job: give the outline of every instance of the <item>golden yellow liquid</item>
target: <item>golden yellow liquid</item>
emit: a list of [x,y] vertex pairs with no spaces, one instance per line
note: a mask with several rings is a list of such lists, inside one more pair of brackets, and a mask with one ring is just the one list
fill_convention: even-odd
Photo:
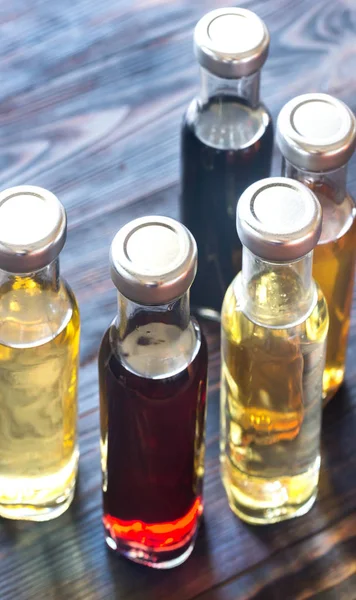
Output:
[[74,297],[65,284],[61,283],[59,291],[44,290],[30,278],[19,278],[0,291],[0,499],[0,515],[8,518],[38,520],[47,520],[64,512],[72,500],[77,470],[78,454],[76,433],[77,413],[77,385],[80,327],[79,311]]
[[313,276],[320,285],[328,304],[330,322],[327,347],[326,363],[323,382],[323,392],[326,403],[334,395],[344,380],[346,354],[349,329],[353,290],[356,255],[356,222],[354,218],[354,202],[348,195],[341,205],[336,205],[324,194],[315,189],[323,208],[323,229],[320,241],[314,252]]
[[[288,327],[267,327],[253,321],[242,312],[239,299],[240,274],[226,292],[222,313],[221,437],[221,456],[222,476],[231,509],[244,520],[253,523],[271,523],[303,514],[310,508],[316,497],[320,463],[319,446],[321,419],[322,376],[324,367],[328,321],[326,301],[318,289],[316,302],[310,315],[302,323]],[[293,306],[293,294],[297,303],[299,295],[297,281],[290,280],[287,269],[284,277],[266,274],[253,282],[265,323],[272,305],[271,323],[287,297]],[[294,314],[290,311],[291,323]]]

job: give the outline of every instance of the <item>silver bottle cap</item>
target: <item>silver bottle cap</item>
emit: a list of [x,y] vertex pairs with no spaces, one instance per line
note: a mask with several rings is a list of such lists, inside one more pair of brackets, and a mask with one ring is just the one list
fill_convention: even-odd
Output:
[[64,246],[67,228],[65,209],[54,194],[45,189],[34,186],[25,185],[11,188],[0,192],[0,269],[14,273],[29,273],[40,269],[46,266],[56,258]]
[[241,8],[222,8],[210,12],[201,18],[195,27],[194,38],[194,46],[195,54],[200,65],[212,73],[223,78],[238,78],[249,75],[259,70],[263,65],[267,57],[270,39],[268,30],[265,24],[256,14],[249,10]]
[[120,229],[113,240],[110,253],[111,275],[114,284],[123,295],[135,302],[147,305],[156,305],[168,303],[183,295],[190,287],[195,277],[197,265],[197,250],[196,243],[191,233],[182,224],[171,218],[160,216],[147,216],[132,221]]
[[283,156],[294,166],[313,172],[319,172],[333,170],[345,165],[352,155],[356,144],[356,120],[351,110],[341,101],[327,94],[317,93],[311,93],[296,97],[290,101],[282,108],[277,121],[277,142]]
[[252,253],[261,258],[269,261],[286,262],[292,261],[302,257],[311,251],[316,245],[321,234],[322,218],[321,206],[314,193],[301,183],[292,179],[279,177],[270,177],[257,182],[248,187],[239,199],[237,210],[237,230],[241,241]]

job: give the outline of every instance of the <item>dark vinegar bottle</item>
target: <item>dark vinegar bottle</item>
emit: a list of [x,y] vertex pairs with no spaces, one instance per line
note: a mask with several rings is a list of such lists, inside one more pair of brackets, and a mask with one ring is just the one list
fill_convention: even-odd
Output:
[[121,229],[113,241],[111,253],[112,278],[118,290],[119,306],[118,315],[105,334],[101,346],[99,358],[102,469],[103,475],[103,522],[109,547],[135,561],[157,568],[173,567],[183,562],[192,551],[203,509],[202,487],[204,468],[207,364],[207,346],[197,322],[189,316],[189,289],[196,271],[196,244],[190,233],[179,222],[163,217],[148,217],[133,221]]
[[195,53],[201,68],[201,86],[199,96],[192,101],[184,117],[181,135],[181,219],[192,232],[197,242],[199,253],[199,263],[197,275],[191,291],[191,302],[193,310],[206,317],[218,318],[226,289],[241,268],[242,246],[236,235],[236,208],[239,197],[249,185],[270,174],[273,145],[273,127],[270,115],[259,99],[260,70],[266,59],[269,46],[269,35],[266,27],[259,17],[250,11],[238,8],[214,10],[203,17],[197,24],[194,35]]

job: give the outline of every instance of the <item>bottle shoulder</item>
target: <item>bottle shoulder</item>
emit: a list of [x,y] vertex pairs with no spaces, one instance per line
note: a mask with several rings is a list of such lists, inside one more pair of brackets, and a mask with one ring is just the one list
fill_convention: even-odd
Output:
[[65,322],[66,316],[70,315],[69,319],[72,323],[72,327],[79,330],[81,326],[81,321],[80,310],[78,302],[75,294],[73,290],[66,280],[61,278],[61,286],[63,286],[63,293],[66,300],[62,308],[62,312]]
[[329,315],[327,302],[323,292],[318,283],[314,281],[316,292],[316,301],[313,309],[305,322],[305,326],[306,334],[309,340],[325,341],[327,337],[329,326]]
[[194,124],[195,120],[205,113],[209,112],[217,118],[219,118],[223,112],[230,113],[233,111],[239,111],[244,109],[247,113],[259,116],[268,122],[273,120],[270,112],[266,105],[261,100],[255,108],[253,108],[243,101],[236,97],[231,96],[227,97],[220,96],[212,97],[209,101],[204,103],[199,96],[195,96],[190,102],[183,115],[183,122],[185,123]]
[[14,279],[0,287],[0,343],[11,346],[19,346],[24,347],[44,344],[58,336],[70,324],[75,331],[80,329],[80,317],[78,305],[74,294],[70,287],[64,279],[59,279],[56,288],[39,284],[32,278],[18,280]]
[[266,143],[273,144],[273,127],[271,115],[263,103],[253,108],[236,97],[214,97],[204,104],[197,98],[192,100],[184,116],[183,123],[183,134],[191,132],[203,143],[214,148],[225,150],[229,149],[236,150],[243,149],[253,144],[266,134]]
[[356,227],[355,223],[356,209],[355,201],[351,195],[347,193],[342,201],[336,201],[333,197],[319,190],[316,194],[322,207],[323,213],[322,233],[319,241],[319,245],[327,244],[340,239],[347,235],[356,240]]
[[319,285],[313,279],[312,284],[315,291],[314,295],[314,299],[309,311],[303,319],[294,323],[277,326],[273,323],[273,314],[269,322],[267,317],[263,323],[255,321],[246,310],[246,303],[241,290],[241,273],[236,276],[227,291],[223,303],[221,317],[222,329],[227,337],[235,343],[241,342],[242,338],[255,337],[257,338],[265,336],[267,330],[274,332],[273,335],[278,335],[278,331],[282,336],[286,335],[292,337],[299,336],[301,340],[324,342],[327,335],[329,323],[329,319],[327,303],[323,293]]
[[191,319],[187,328],[183,331],[177,326],[159,322],[150,323],[136,327],[123,336],[120,335],[120,326],[115,318],[104,334],[100,347],[99,358],[99,369],[105,368],[112,359],[119,363],[128,371],[135,375],[145,379],[160,379],[174,377],[194,363],[199,355],[199,361],[204,359],[207,363],[207,347],[204,335],[195,319]]
[[78,302],[74,292],[72,288],[69,284],[66,279],[62,278],[60,278],[60,285],[61,293],[63,293],[63,298],[66,298],[68,304],[78,316],[80,319],[80,311]]

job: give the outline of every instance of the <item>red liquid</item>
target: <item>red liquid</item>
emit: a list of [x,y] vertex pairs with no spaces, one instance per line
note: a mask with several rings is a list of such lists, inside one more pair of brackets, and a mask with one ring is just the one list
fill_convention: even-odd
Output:
[[[130,547],[144,550],[150,558],[141,562],[160,561],[155,555],[155,551],[179,549],[194,537],[202,510],[202,488],[206,402],[207,349],[204,338],[197,342],[199,349],[191,363],[175,375],[159,379],[152,379],[138,375],[128,369],[112,351],[109,328],[105,335],[100,349],[99,364],[101,404],[101,427],[103,448],[107,437],[107,457],[103,454],[103,487],[104,523],[111,546],[128,555]],[[155,341],[155,323],[149,325],[150,336],[148,340],[140,336],[137,341],[139,345],[147,347],[147,352],[155,352],[155,345],[161,343],[162,332]]]
[[151,547],[152,548],[161,548],[178,545],[190,535],[195,529],[197,525],[197,520],[202,513],[203,509],[202,500],[200,495],[194,503],[192,509],[183,517],[175,521],[160,523],[148,524],[144,522],[136,520],[132,521],[124,521],[105,514],[103,518],[104,525],[109,531],[112,537],[116,539],[120,538],[129,542],[133,541],[137,544]]

